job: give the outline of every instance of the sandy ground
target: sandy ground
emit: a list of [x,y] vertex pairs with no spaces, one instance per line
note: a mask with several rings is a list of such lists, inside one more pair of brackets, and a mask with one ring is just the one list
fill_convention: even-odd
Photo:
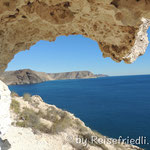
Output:
[[10,150],[66,150],[66,146],[67,148],[67,150],[71,150],[73,149],[72,146],[71,146],[63,141],[64,138],[65,138],[65,134],[64,137],[60,135],[54,135],[50,136],[45,134],[33,134],[32,130],[29,128],[23,128],[15,127],[11,126],[8,131],[4,138],[7,138],[10,143],[11,143],[11,147]]

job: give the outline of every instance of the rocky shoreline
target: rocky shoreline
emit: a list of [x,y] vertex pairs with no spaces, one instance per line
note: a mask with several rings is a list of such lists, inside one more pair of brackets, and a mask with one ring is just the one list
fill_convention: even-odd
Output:
[[92,72],[88,71],[76,71],[72,72],[56,73],[51,73],[39,72],[28,69],[22,69],[24,70],[8,71],[3,73],[0,77],[1,80],[8,85],[17,85],[30,84],[39,83],[47,81],[56,80],[76,79],[80,79],[95,78],[108,76],[103,74],[94,75]]

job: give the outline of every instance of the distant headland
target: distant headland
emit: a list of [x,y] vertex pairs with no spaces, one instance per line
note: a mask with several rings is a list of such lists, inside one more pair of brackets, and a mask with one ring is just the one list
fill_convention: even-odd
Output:
[[95,78],[102,77],[106,77],[109,75],[101,74],[93,74],[92,72],[88,71],[75,71],[71,72],[55,73],[50,73],[40,72],[34,71],[30,69],[23,69],[21,70],[11,71],[7,71],[3,73],[0,77],[0,79],[8,85],[16,85],[31,84],[45,82],[45,81],[58,80],[76,79],[80,79]]

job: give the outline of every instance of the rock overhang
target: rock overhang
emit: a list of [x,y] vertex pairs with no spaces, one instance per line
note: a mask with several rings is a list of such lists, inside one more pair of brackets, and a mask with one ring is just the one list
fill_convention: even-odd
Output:
[[127,63],[131,63],[136,60],[137,57],[144,54],[148,44],[147,31],[150,25],[150,0],[129,0],[131,1],[123,0],[21,0],[1,0],[0,5],[0,72],[2,72],[6,69],[7,65],[13,58],[15,54],[23,50],[29,49],[33,45],[40,40],[54,41],[57,36],[64,35],[77,35],[79,34],[97,41],[99,45],[104,57],[111,57],[114,61],[119,62],[124,61]]

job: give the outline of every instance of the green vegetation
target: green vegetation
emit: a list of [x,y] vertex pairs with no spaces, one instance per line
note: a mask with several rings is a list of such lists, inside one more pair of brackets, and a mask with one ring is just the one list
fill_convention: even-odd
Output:
[[12,102],[10,107],[17,115],[20,111],[20,103],[14,99],[12,99]]
[[[64,130],[68,127],[72,125],[72,123],[71,119],[67,114],[66,112],[61,112],[54,110],[56,109],[52,107],[46,110],[46,113],[45,113],[40,110],[38,110],[40,111],[36,114],[40,117],[46,120],[53,122],[53,124],[50,130],[50,132],[54,134],[55,133],[56,133],[60,132]],[[42,130],[44,129],[44,133],[46,130],[46,134],[48,132],[46,128],[43,128]]]
[[44,133],[51,134],[52,132],[50,128],[46,125],[42,123],[40,123],[37,129],[38,130]]
[[36,115],[36,111],[35,113],[32,109],[25,108],[23,112],[21,112],[20,116],[20,120],[21,118],[24,122],[24,126],[25,125],[24,127],[35,127],[38,126],[38,125],[40,121],[39,120],[40,118]]
[[88,132],[84,131],[79,133],[79,137],[84,138],[82,139],[87,139],[90,145],[94,146],[99,147],[104,150],[109,150],[105,145],[104,143],[99,144],[91,142],[91,137],[94,136],[98,138],[104,139],[104,136],[103,136],[98,132],[94,130],[93,129],[93,133],[89,133],[91,132],[87,131]]
[[56,120],[53,124],[51,128],[52,133],[56,133],[64,131],[66,128],[73,126],[73,122],[69,115],[68,116],[67,112],[61,112],[60,116],[59,114],[60,118],[61,119],[57,119],[57,116],[53,116],[56,117]]
[[26,101],[32,105],[33,107],[38,108],[39,102],[33,101],[31,95],[32,94],[27,93],[26,92],[23,96],[24,101]]
[[24,122],[19,121],[21,122],[17,121],[16,124],[16,126],[21,127],[25,127],[25,122],[23,121]]
[[49,108],[45,111],[47,112],[44,112],[40,110],[39,111],[37,114],[39,114],[37,115],[44,119],[52,122],[57,122],[59,114],[58,110],[57,112],[53,107]]
[[31,95],[29,93],[25,93],[23,96],[23,99],[26,101],[31,102]]
[[51,133],[51,131],[47,126],[40,122],[40,117],[36,112],[31,109],[25,108],[23,112],[20,113],[19,117],[19,121],[16,122],[16,126],[23,127],[27,127],[25,128],[29,127],[36,131],[36,130],[46,133]]
[[[40,112],[36,112],[33,110],[28,108],[24,108],[23,113],[22,111],[19,115],[19,118],[17,122],[16,121],[16,126],[23,127],[29,127],[36,131],[37,130],[45,133],[49,133],[54,134],[63,131],[70,126],[72,126],[73,122],[71,120],[70,116],[68,116],[66,112],[60,112],[55,110],[51,108],[52,109],[47,109],[46,113],[45,113],[40,110],[38,111]],[[47,120],[53,122],[53,124],[50,129],[46,124],[41,123],[40,118],[46,119]]]
[[11,93],[11,97],[16,97],[14,96],[18,97],[19,96],[16,92],[12,91]]
[[[62,111],[58,109],[53,106],[50,106],[43,110],[40,110],[38,107],[39,103],[39,102],[33,99],[32,101],[32,98],[30,94],[26,93],[23,97],[24,101],[26,101],[31,105],[35,107],[33,108],[33,109],[25,107],[25,108],[20,109],[21,107],[21,100],[20,103],[14,99],[12,101],[11,108],[17,115],[16,120],[13,124],[19,127],[29,128],[28,127],[33,129],[34,132],[39,131],[45,133],[56,134],[63,131],[69,127],[74,127],[78,129],[82,133],[84,133],[84,128],[83,128],[81,123],[78,119],[76,120],[72,119],[72,118],[66,111]],[[46,124],[43,121],[43,119],[47,120],[47,123],[49,122],[48,121],[52,122],[50,124]],[[39,109],[36,109],[34,110],[34,108],[38,108]],[[14,92],[13,95],[16,95]],[[36,110],[38,110],[39,111],[34,111]],[[49,126],[50,125],[50,128]]]

